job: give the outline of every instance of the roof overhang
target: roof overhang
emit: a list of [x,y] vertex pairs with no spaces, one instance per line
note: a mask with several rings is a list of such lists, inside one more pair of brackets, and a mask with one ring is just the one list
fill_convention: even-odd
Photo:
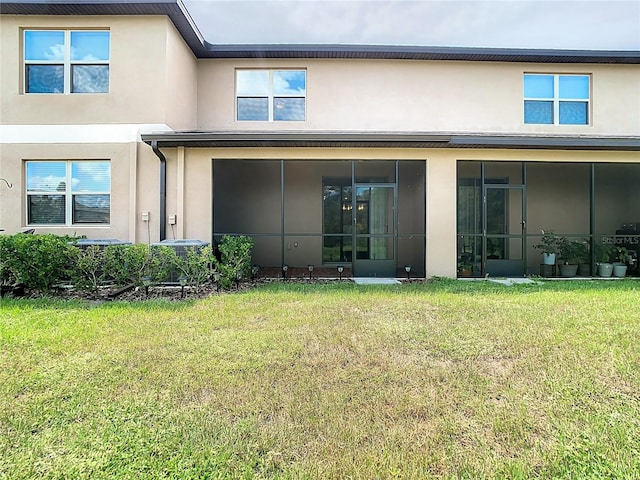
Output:
[[0,0],[0,14],[25,15],[165,15],[169,17],[197,58],[260,58],[287,59],[294,58],[349,59],[416,60],[542,63],[554,64],[573,63],[612,64],[640,64],[640,51],[527,49],[460,47],[433,47],[402,45],[321,45],[285,44],[281,45],[257,44],[216,45],[206,42],[181,0],[157,0],[153,1],[139,0]]
[[299,58],[346,59],[418,60],[447,61],[497,62],[552,63],[640,64],[640,52],[636,51],[557,50],[551,49],[486,48],[470,47],[445,47],[394,45],[307,45],[297,44],[275,45],[215,45],[207,43],[207,58]]
[[19,15],[45,15],[62,16],[69,15],[80,16],[85,15],[89,16],[98,15],[163,15],[169,17],[176,28],[196,57],[207,56],[208,48],[204,39],[183,3],[182,0],[109,0],[105,1],[95,0],[78,0],[74,1],[64,0],[24,0],[20,1],[12,0],[0,0],[0,14]]
[[142,134],[142,140],[149,145],[153,144],[160,148],[180,147],[213,148],[240,147],[244,148],[285,147],[364,148],[451,148],[518,149],[592,150],[640,151],[640,137],[531,136],[518,135],[452,134],[388,132],[305,132],[295,131],[281,132],[253,131],[249,132],[207,131],[173,131]]

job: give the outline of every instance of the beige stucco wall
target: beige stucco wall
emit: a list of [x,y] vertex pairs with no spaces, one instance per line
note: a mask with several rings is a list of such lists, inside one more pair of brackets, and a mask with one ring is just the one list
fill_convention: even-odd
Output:
[[[212,233],[211,214],[212,197],[211,180],[211,152],[204,149],[192,149],[175,148],[162,150],[167,160],[167,216],[176,215],[176,226],[166,225],[166,239],[198,239],[210,242]],[[151,185],[145,182],[146,191],[145,196],[152,207],[159,204],[159,175],[159,161],[155,155],[147,165],[151,170],[150,175],[158,178],[158,182]]]
[[[0,77],[2,92],[0,99],[0,123],[20,125],[45,124],[108,124],[115,123],[138,124],[167,124],[173,128],[193,128],[195,117],[195,60],[168,18],[161,16],[101,16],[79,17],[57,16],[19,16],[1,15],[0,20]],[[56,28],[63,29],[84,28],[109,29],[111,33],[110,74],[109,94],[24,94],[21,38],[23,29]]]
[[[580,233],[587,235],[590,230],[589,210],[590,194],[589,188],[590,174],[590,165],[564,165],[564,166],[541,164],[527,170],[527,189],[528,209],[527,225],[529,234],[534,234],[542,230],[551,230],[559,234]],[[556,202],[558,191],[564,191],[564,201],[561,207]]]
[[631,176],[631,172],[619,169],[610,169],[603,165],[596,168],[596,182],[595,189],[596,197],[595,212],[596,220],[595,224],[596,232],[602,233],[604,232],[611,233],[620,228],[623,223],[640,223],[640,204],[638,200],[640,196],[640,187],[636,181],[636,177]]
[[26,194],[23,187],[25,183],[24,160],[111,160],[111,207],[110,224],[102,226],[89,225],[57,226],[35,226],[38,233],[85,236],[89,238],[115,238],[126,241],[132,239],[130,220],[135,210],[135,198],[133,190],[131,165],[135,165],[135,144],[125,143],[94,144],[52,144],[48,145],[28,144],[20,144],[2,145],[2,155],[0,175],[4,178],[10,179],[13,185],[13,189],[8,189],[4,183],[0,186],[0,227],[10,233],[17,232],[28,226],[26,220]]
[[[286,59],[282,60],[201,60],[199,68],[198,125],[199,129],[264,130],[292,129],[448,132],[581,134],[586,135],[636,135],[640,133],[640,109],[630,107],[640,105],[640,67],[633,65],[548,65],[515,63],[416,61]],[[305,122],[235,122],[235,68],[298,68],[307,70],[307,117]],[[531,72],[592,74],[592,124],[585,126],[523,125],[523,74]]]
[[170,127],[176,130],[186,130],[196,128],[197,100],[197,80],[198,62],[193,54],[171,22],[167,22],[165,77],[165,89],[162,98],[166,104],[165,123]]
[[[138,143],[136,150],[137,157],[135,175],[136,187],[135,191],[136,207],[135,211],[130,212],[132,216],[131,221],[134,226],[131,241],[138,243],[151,243],[159,241],[159,234],[160,216],[159,207],[160,203],[159,198],[160,173],[159,160],[150,147],[146,144]],[[149,212],[149,222],[143,222],[142,217],[142,212]]]

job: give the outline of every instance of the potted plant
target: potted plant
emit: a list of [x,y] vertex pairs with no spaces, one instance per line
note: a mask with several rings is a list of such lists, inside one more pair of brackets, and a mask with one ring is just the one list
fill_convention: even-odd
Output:
[[541,230],[542,236],[539,244],[533,245],[534,248],[542,250],[543,258],[543,263],[546,265],[554,265],[556,262],[556,257],[560,251],[560,246],[563,240],[561,236],[556,235],[550,230]]
[[580,276],[591,277],[591,257],[590,246],[588,240],[584,239],[581,239],[574,241],[575,253],[578,264],[578,273]]
[[628,251],[625,247],[620,246],[615,248],[616,258],[616,262],[613,263],[613,276],[618,277],[625,277],[627,271],[627,267]]
[[[584,239],[574,240],[570,241],[564,238],[560,248],[560,257],[563,261],[565,273],[571,272],[574,269],[567,266],[576,265],[577,267],[576,272],[582,276],[591,276],[591,265],[590,250],[588,241]],[[562,273],[563,268],[562,263],[560,267],[561,272],[561,276],[573,276],[576,274],[566,275]]]
[[578,266],[581,261],[582,245],[579,241],[570,241],[565,238],[562,238],[559,248],[560,257],[563,261],[560,265],[560,277],[571,277],[575,276],[578,270]]
[[463,261],[458,263],[458,273],[460,277],[471,277],[473,274],[473,264],[467,261]]
[[613,270],[613,266],[610,260],[612,249],[609,245],[596,244],[594,254],[598,271],[598,275],[601,277],[611,277]]

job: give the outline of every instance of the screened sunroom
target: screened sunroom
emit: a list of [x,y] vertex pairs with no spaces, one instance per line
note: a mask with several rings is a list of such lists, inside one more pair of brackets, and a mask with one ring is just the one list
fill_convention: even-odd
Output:
[[[472,276],[512,276],[533,275],[556,276],[555,268],[550,271],[542,265],[540,250],[535,248],[540,242],[543,231],[552,232],[568,241],[584,245],[586,252],[584,262],[589,268],[581,271],[584,276],[595,275],[596,263],[624,259],[628,265],[627,275],[639,276],[638,259],[640,252],[640,164],[610,163],[475,161],[458,161],[457,166],[457,246],[459,273],[462,266],[472,266]],[[558,265],[568,259],[558,258]]]
[[249,235],[255,240],[253,262],[261,267],[271,268],[315,266],[329,268],[343,267],[362,277],[389,277],[406,275],[405,267],[410,267],[412,276],[425,277],[425,241],[426,227],[425,194],[426,161],[372,160],[289,160],[213,159],[213,235],[216,242],[224,235]]

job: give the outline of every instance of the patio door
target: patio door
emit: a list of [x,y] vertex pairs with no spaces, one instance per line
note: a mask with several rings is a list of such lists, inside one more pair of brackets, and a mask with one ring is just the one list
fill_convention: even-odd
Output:
[[354,228],[353,241],[355,255],[353,259],[353,270],[355,276],[371,277],[394,277],[396,273],[396,184],[375,184],[369,183],[367,184],[354,184],[354,190],[352,210],[352,216]]
[[503,184],[485,184],[483,197],[484,203],[484,259],[484,272],[492,276],[523,276],[525,272],[525,194],[524,186],[518,186]]

